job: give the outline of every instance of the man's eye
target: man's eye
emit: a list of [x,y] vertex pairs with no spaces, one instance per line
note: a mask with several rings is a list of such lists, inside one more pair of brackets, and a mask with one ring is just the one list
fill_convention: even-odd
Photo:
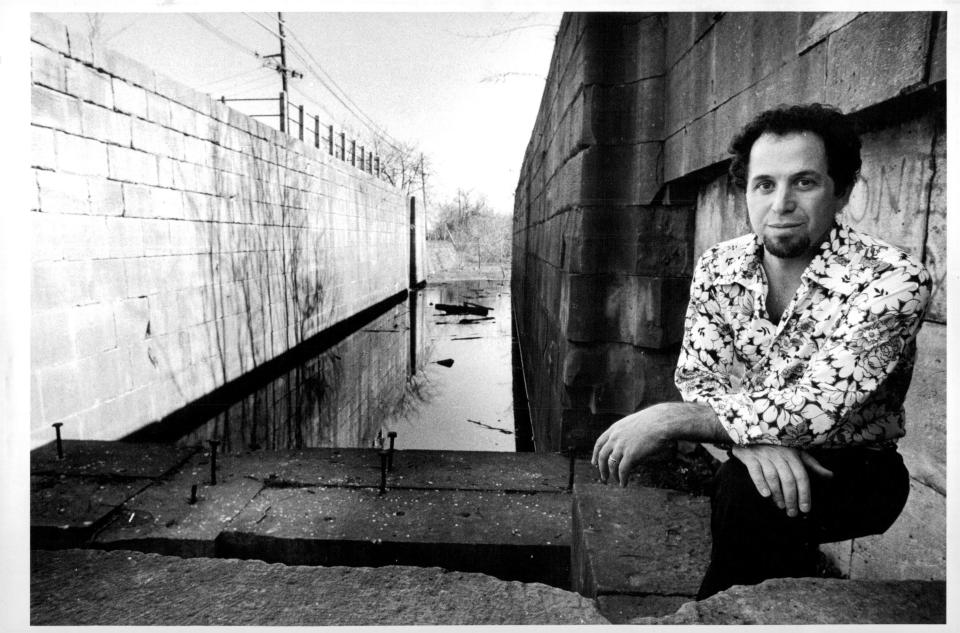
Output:
[[810,188],[816,185],[816,181],[810,178],[801,178],[797,180],[797,184],[800,188],[805,189]]
[[770,181],[758,181],[755,185],[755,189],[759,191],[764,191],[764,192],[773,190],[774,184]]

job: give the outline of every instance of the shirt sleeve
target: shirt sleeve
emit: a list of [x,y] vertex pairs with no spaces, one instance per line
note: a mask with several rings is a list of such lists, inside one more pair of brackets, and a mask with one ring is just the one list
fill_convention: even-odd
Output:
[[[890,268],[844,301],[848,304],[837,322],[826,327],[817,350],[803,366],[798,378],[774,387],[734,393],[723,375],[730,371],[725,359],[733,354],[731,336],[723,336],[722,313],[710,304],[712,288],[698,288],[696,277],[687,316],[687,327],[676,374],[677,385],[685,400],[702,402],[712,407],[733,442],[740,445],[771,444],[805,447],[828,443],[848,443],[852,437],[868,438],[870,434],[849,429],[850,423],[865,424],[864,418],[848,415],[863,405],[899,369],[912,364],[915,341],[930,296],[930,277],[921,265]],[[726,346],[728,351],[718,350],[717,346]]]

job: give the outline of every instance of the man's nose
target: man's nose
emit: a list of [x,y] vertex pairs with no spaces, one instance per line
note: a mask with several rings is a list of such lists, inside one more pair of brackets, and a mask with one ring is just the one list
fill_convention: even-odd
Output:
[[791,212],[796,208],[796,204],[791,187],[787,186],[779,186],[774,195],[773,206],[773,210],[778,213],[787,213]]

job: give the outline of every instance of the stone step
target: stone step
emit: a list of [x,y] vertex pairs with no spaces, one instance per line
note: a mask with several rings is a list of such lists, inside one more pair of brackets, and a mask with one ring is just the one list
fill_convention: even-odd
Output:
[[642,615],[667,615],[684,603],[694,598],[709,560],[710,541],[709,526],[709,498],[674,491],[631,485],[624,488],[612,485],[576,484],[573,497],[572,589],[583,595],[596,598],[602,613],[614,623],[621,623]]
[[768,580],[753,586],[735,586],[702,601],[685,603],[675,613],[661,617],[642,617],[631,619],[630,624],[782,625],[845,624],[946,624],[946,582],[940,581],[903,580],[876,581],[817,578],[785,578]]
[[481,574],[447,571],[437,568],[391,566],[376,568],[290,566],[248,560],[201,558],[187,559],[135,552],[66,549],[31,553],[30,625],[134,625],[261,625],[337,626],[464,625],[547,625],[608,624],[590,600],[574,593],[537,583],[506,582]]

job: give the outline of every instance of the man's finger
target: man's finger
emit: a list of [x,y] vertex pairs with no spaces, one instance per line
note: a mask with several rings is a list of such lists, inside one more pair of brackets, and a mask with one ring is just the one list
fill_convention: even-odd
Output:
[[609,429],[601,434],[596,441],[594,446],[592,455],[591,462],[594,466],[598,466],[598,455],[601,449],[606,442],[606,439],[609,433]]
[[606,483],[609,476],[609,467],[608,460],[612,452],[612,446],[610,442],[606,442],[600,449],[597,455],[597,466],[600,474],[600,478],[603,483]]
[[[801,488],[805,488],[803,494],[808,496],[808,491],[804,482],[806,481],[806,473],[799,461],[794,464],[782,454],[777,454],[774,463],[779,477],[784,499],[784,508],[790,517],[796,516],[799,510],[799,505],[798,501],[801,493]],[[797,473],[794,468],[799,469],[802,479],[798,480]]]
[[775,466],[767,459],[759,459],[760,466],[776,506],[783,509],[785,506],[779,475]]
[[618,473],[618,479],[621,487],[625,487],[629,480],[629,476],[634,466],[634,461],[631,457],[624,455],[618,465],[619,466]]
[[763,497],[769,497],[771,492],[765,478],[762,470],[757,460],[752,458],[745,460],[741,459],[740,461],[745,465],[752,480],[759,494]]
[[795,482],[794,484],[796,492],[796,504],[795,511],[798,510],[804,513],[809,512],[812,504],[812,497],[808,473],[802,461],[803,451],[785,453],[786,462],[792,472]]
[[801,451],[800,453],[800,458],[804,465],[818,475],[827,478],[833,477],[833,472],[826,468],[815,458],[808,453]]

